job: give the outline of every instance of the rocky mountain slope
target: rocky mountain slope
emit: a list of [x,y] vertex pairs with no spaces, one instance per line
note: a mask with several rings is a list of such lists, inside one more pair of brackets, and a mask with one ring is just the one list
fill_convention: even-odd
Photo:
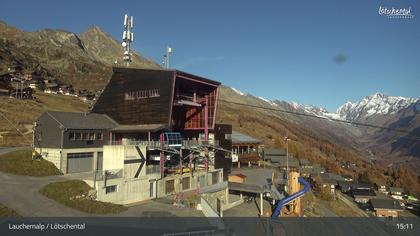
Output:
[[[111,69],[116,59],[121,58],[122,52],[121,45],[114,39],[109,36],[97,27],[92,27],[87,31],[78,35],[74,33],[62,30],[43,29],[35,32],[26,32],[10,26],[5,23],[0,21],[0,71],[6,71],[8,66],[17,63],[22,64],[27,72],[37,71],[42,75],[48,78],[58,79],[59,81],[71,84],[76,88],[80,88],[94,90],[100,90],[109,78],[112,71]],[[131,66],[142,68],[159,68],[159,65],[143,57],[139,54],[135,52]]]

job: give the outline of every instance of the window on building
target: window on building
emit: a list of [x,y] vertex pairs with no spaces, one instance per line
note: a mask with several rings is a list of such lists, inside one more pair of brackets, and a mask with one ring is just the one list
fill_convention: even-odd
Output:
[[88,136],[89,140],[95,140],[95,133],[89,133]]
[[69,153],[67,154],[67,158],[93,158],[94,153],[92,152],[84,152],[82,153]]
[[149,98],[156,97],[160,97],[160,94],[159,89],[151,89],[149,90],[142,90],[131,92],[129,92],[125,93],[124,98],[126,100],[132,100]]
[[108,194],[112,193],[117,192],[117,185],[113,185],[109,186],[106,186],[106,190],[105,188],[106,194]]
[[205,176],[203,175],[198,177],[199,186],[201,187],[205,187],[206,186],[205,181]]
[[150,97],[160,97],[159,89],[152,89],[150,92],[149,98]]
[[102,132],[98,132],[97,134],[96,132],[96,139],[99,140],[103,140]]
[[82,133],[75,133],[75,140],[82,140]]
[[219,172],[213,172],[212,175],[212,184],[217,184],[219,181]]
[[82,133],[83,140],[89,140],[89,134],[87,133]]
[[182,179],[182,190],[186,190],[190,188],[190,177],[186,177]]
[[171,180],[167,180],[165,185],[166,189],[165,189],[166,191],[165,192],[166,194],[170,194],[174,192],[175,190],[175,183],[173,179]]
[[74,132],[70,132],[69,135],[69,139],[71,140],[75,140],[75,133]]

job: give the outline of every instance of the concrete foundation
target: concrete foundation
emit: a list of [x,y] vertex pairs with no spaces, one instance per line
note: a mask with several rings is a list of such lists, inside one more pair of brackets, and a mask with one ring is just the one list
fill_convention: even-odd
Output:
[[102,152],[104,150],[101,148],[78,148],[66,149],[46,148],[35,148],[35,150],[43,156],[43,158],[53,163],[62,173],[67,174],[67,154],[72,153],[81,153],[92,152],[93,154],[93,167],[92,171],[95,171],[97,166],[98,166],[97,160],[98,152]]

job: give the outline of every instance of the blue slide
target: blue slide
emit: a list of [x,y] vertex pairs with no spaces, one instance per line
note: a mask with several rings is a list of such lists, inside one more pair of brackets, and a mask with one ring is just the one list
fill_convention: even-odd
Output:
[[281,212],[282,207],[291,201],[295,199],[300,197],[311,189],[311,187],[309,183],[302,177],[299,177],[297,181],[305,187],[303,189],[276,202],[274,211],[273,212],[271,216],[272,219],[277,219],[279,216]]

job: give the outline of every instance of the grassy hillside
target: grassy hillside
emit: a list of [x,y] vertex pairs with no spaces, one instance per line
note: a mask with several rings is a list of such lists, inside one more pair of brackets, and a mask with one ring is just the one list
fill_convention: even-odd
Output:
[[58,170],[54,164],[50,162],[43,159],[33,160],[32,157],[32,150],[20,150],[2,155],[0,155],[0,171],[19,175],[36,176],[44,176],[61,175],[62,173]]
[[[30,145],[30,140],[32,140],[32,132],[33,124],[42,113],[47,110],[66,111],[83,112],[88,111],[88,105],[80,100],[79,98],[68,96],[56,95],[40,93],[35,94],[36,99],[32,100],[22,100],[6,97],[0,97],[0,146],[19,146]],[[9,122],[5,118],[5,117],[11,121],[24,134],[26,138],[23,138]]]
[[0,203],[0,217],[13,217],[13,218],[21,216],[17,213],[17,212],[12,209],[9,208],[5,206]]
[[69,207],[85,212],[98,215],[113,214],[119,213],[128,209],[121,205],[110,203],[102,202],[95,200],[94,201],[95,197],[89,197],[89,191],[93,189],[87,184],[83,181],[79,180],[68,180],[66,181],[51,183],[43,187],[39,192],[47,197],[52,199]]

